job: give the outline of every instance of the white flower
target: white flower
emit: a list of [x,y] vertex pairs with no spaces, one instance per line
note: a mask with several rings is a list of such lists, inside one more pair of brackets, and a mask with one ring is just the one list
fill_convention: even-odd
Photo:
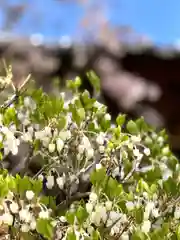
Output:
[[133,152],[134,156],[138,157],[140,154],[139,149],[135,148],[134,150],[133,148]]
[[14,193],[11,191],[9,191],[7,195],[7,199],[12,200],[14,197]]
[[104,135],[105,134],[101,133],[97,136],[96,141],[99,145],[103,145],[104,143],[105,137],[104,139]]
[[24,106],[30,108],[31,110],[35,110],[36,108],[36,104],[32,98],[28,96],[29,97],[25,97],[24,100]]
[[96,164],[96,170],[98,170],[102,168],[102,164],[98,163],[100,164]]
[[13,132],[12,134],[9,130],[9,132],[7,132],[6,136],[6,140],[4,142],[4,149],[5,155],[9,153],[10,152],[12,152],[13,155],[17,155],[18,151],[18,147],[20,143],[19,139],[16,139],[13,134]]
[[10,209],[13,214],[14,212],[14,214],[18,212],[19,208],[18,204],[14,202],[13,201],[10,205]]
[[101,216],[100,212],[92,212],[91,217],[91,219],[92,223],[93,223],[97,226],[99,226],[101,221]]
[[141,137],[140,136],[136,136],[132,135],[131,138],[131,140],[135,143],[137,143],[141,141]]
[[44,137],[42,140],[41,138],[43,146],[46,148],[47,147],[48,148],[50,140],[50,138],[48,137]]
[[33,135],[34,130],[32,126],[29,126],[27,129],[29,134]]
[[93,204],[91,203],[86,203],[86,209],[89,214],[91,214],[93,210]]
[[56,145],[54,143],[50,143],[48,147],[49,152],[52,153],[55,151]]
[[112,209],[112,202],[110,201],[106,201],[105,204],[106,210],[109,211]]
[[152,209],[152,213],[153,217],[157,218],[158,216],[159,218],[160,213],[159,215],[159,210],[157,208],[153,208],[155,209]]
[[144,154],[147,156],[151,155],[149,154],[151,153],[149,148],[145,148],[144,150]]
[[25,97],[24,99],[24,103],[25,107],[29,107],[31,103],[31,101],[30,97]]
[[65,179],[64,177],[58,177],[56,180],[57,184],[62,191],[63,187],[64,189]]
[[92,234],[94,230],[95,229],[91,226],[88,226],[87,231],[89,234]]
[[12,124],[9,128],[10,131],[14,134],[16,131],[16,125],[14,124]]
[[81,154],[83,154],[85,149],[84,145],[81,145],[81,143],[78,147],[78,152]]
[[162,153],[163,155],[167,155],[170,151],[169,147],[167,146],[162,149]]
[[115,224],[111,229],[111,233],[110,231],[111,236],[112,236],[119,233],[120,231],[120,227]]
[[39,176],[38,174],[38,179],[42,181],[44,180],[44,177],[41,173]]
[[94,152],[93,148],[90,148],[86,150],[86,156],[88,160],[92,158],[94,156]]
[[127,202],[126,201],[126,206],[129,211],[133,210],[134,208],[135,207],[133,202],[131,201]]
[[59,137],[64,141],[69,140],[71,137],[71,133],[68,129],[67,131],[62,131],[59,133]]
[[28,132],[26,133],[24,133],[21,138],[23,141],[27,142],[31,142],[32,140],[32,135]]
[[102,145],[100,146],[99,147],[99,151],[100,153],[104,153],[105,149],[106,148]]
[[0,215],[0,219],[2,222],[11,226],[13,223],[13,216],[9,213],[4,213],[1,217]]
[[37,220],[33,219],[30,224],[30,228],[31,230],[35,230],[36,228],[36,221]]
[[78,177],[74,174],[72,176],[71,174],[69,178],[71,183],[75,183],[78,184],[79,182],[79,181]]
[[120,240],[129,240],[129,234],[127,233],[123,233],[121,236]]
[[30,226],[27,224],[22,224],[21,229],[22,232],[28,232],[30,230]]
[[168,180],[169,177],[172,177],[173,173],[172,170],[171,170],[167,168],[167,169],[163,171],[163,179],[164,181]]
[[104,223],[105,223],[107,219],[107,215],[106,208],[104,206],[100,205],[96,205],[95,210],[96,214],[99,214],[100,215],[103,222]]
[[89,137],[87,137],[84,135],[83,134],[82,143],[86,149],[91,148],[91,144],[88,138]]
[[52,189],[54,185],[54,176],[50,175],[51,176],[47,176],[47,180],[46,185],[48,189]]
[[122,214],[114,211],[111,211],[109,215],[109,219],[113,221],[114,222],[121,218],[122,216]]
[[147,192],[143,192],[143,194],[142,194],[145,199],[148,199],[149,197]]
[[65,216],[60,216],[60,221],[63,223],[67,222],[67,220]]
[[39,214],[39,218],[46,219],[50,218],[49,217],[49,212],[47,211],[42,210]]
[[23,221],[27,223],[31,222],[32,218],[32,216],[28,209],[21,209],[19,212],[19,216],[21,221]]
[[180,207],[176,207],[175,211],[174,212],[174,218],[176,219],[180,219]]
[[157,142],[162,144],[164,142],[164,138],[161,136],[160,135],[157,139]]
[[101,102],[95,101],[93,105],[94,107],[99,109],[103,107],[103,104],[99,103]]
[[57,147],[57,151],[60,153],[62,150],[64,146],[64,143],[59,137],[56,141]]
[[52,131],[51,127],[47,126],[44,128],[44,132],[47,137],[52,137]]
[[147,233],[150,231],[151,227],[151,222],[149,220],[145,220],[142,225],[141,228],[142,232]]
[[112,120],[111,119],[111,115],[107,113],[106,115],[105,113],[104,119],[108,121]]
[[34,193],[33,191],[29,190],[30,191],[26,191],[26,197],[28,200],[32,200],[33,199],[35,194]]
[[91,193],[89,197],[90,202],[94,202],[93,203],[97,201],[98,197],[96,193],[92,192]]
[[150,202],[152,201],[148,202],[145,208],[144,217],[145,220],[148,220],[150,214],[155,207],[154,202]]

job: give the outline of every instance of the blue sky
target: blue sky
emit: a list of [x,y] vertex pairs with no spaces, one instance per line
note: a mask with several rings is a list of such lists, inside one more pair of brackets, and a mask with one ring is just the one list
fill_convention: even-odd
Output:
[[[180,0],[110,0],[106,0],[106,3],[108,11],[106,13],[112,24],[117,25],[121,24],[130,25],[139,33],[148,35],[155,43],[173,43],[180,39]],[[68,3],[61,3],[57,0],[5,0],[13,4],[26,2],[29,3],[30,9],[25,15],[17,26],[15,27],[14,32],[28,35],[34,33],[42,33],[47,39],[49,38],[56,39],[63,35],[73,35],[76,33],[77,25],[84,13],[84,8],[80,5],[73,3],[73,0]],[[2,15],[0,12],[0,24],[2,20]],[[104,0],[97,0],[102,2]]]

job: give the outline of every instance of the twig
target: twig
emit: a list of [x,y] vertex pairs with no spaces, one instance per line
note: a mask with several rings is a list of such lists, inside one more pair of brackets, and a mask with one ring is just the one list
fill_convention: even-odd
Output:
[[60,210],[64,210],[68,208],[69,204],[70,205],[75,201],[77,201],[81,199],[89,196],[91,194],[88,192],[84,193],[78,193],[75,195],[69,198],[69,199],[62,202],[58,205],[57,204],[58,211]]
[[125,231],[127,231],[133,220],[133,217],[130,217],[128,220],[128,221],[122,229],[121,231],[118,235],[118,236],[115,237],[115,240],[121,239],[120,238]]
[[16,88],[15,89],[15,94],[13,94],[13,96],[2,105],[0,107],[2,109],[6,109],[14,102],[18,99],[19,95],[25,91],[25,89],[23,90],[24,87],[30,79],[30,76],[32,75],[28,75],[28,77],[26,79],[19,88],[20,89]]
[[131,178],[135,171],[137,171],[138,168],[141,162],[141,160],[137,161],[139,160],[137,158],[134,162],[134,165],[131,170],[122,181],[122,183],[125,183],[126,182]]

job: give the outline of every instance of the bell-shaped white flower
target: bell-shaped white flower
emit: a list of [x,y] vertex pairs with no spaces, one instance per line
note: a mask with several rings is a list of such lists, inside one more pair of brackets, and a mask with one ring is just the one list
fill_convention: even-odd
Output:
[[21,229],[21,231],[25,233],[29,232],[30,228],[30,225],[26,224],[22,224]]
[[19,207],[17,203],[13,202],[10,204],[10,208],[11,212],[15,214],[16,213],[18,213],[19,209]]
[[58,177],[56,180],[57,184],[61,190],[64,188],[65,182],[65,178],[63,177]]
[[13,223],[13,216],[9,213],[4,213],[4,214],[0,216],[0,222],[1,220],[4,224],[8,224],[10,227]]
[[50,143],[48,147],[49,152],[52,153],[55,151],[56,145],[54,143]]
[[62,139],[58,138],[56,141],[57,146],[57,150],[60,154],[64,146],[64,141],[63,143]]
[[33,191],[29,190],[30,191],[26,191],[26,198],[30,201],[34,198],[34,194],[35,195]]
[[49,217],[49,212],[47,211],[42,210],[39,214],[39,218],[46,219],[50,218]]
[[141,228],[142,232],[147,233],[145,234],[149,233],[149,232],[151,228],[151,222],[149,220],[145,220],[142,225]]
[[54,185],[55,181],[54,183],[54,176],[50,175],[51,176],[47,176],[47,180],[46,185],[48,189],[52,189]]

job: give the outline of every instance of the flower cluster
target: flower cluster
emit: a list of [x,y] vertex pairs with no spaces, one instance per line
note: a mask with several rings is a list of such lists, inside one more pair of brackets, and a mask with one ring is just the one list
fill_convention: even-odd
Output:
[[[14,177],[9,169],[0,169],[0,224],[10,227],[8,231],[14,237],[24,234],[36,236],[42,236],[47,239],[82,239],[119,239],[123,240],[134,239],[180,239],[180,233],[179,223],[180,217],[179,195],[180,191],[180,165],[178,160],[172,153],[167,143],[167,137],[165,131],[157,133],[141,119],[127,121],[126,116],[121,114],[113,121],[105,106],[89,96],[87,90],[81,93],[77,90],[81,80],[77,79],[68,83],[74,93],[73,98],[66,103],[64,93],[57,97],[45,95],[40,89],[30,89],[18,95],[18,100],[3,108],[0,117],[0,145],[2,162],[8,159],[14,160],[13,165],[24,165]],[[23,142],[29,145],[28,150],[21,151]],[[25,163],[19,164],[21,158]]]

